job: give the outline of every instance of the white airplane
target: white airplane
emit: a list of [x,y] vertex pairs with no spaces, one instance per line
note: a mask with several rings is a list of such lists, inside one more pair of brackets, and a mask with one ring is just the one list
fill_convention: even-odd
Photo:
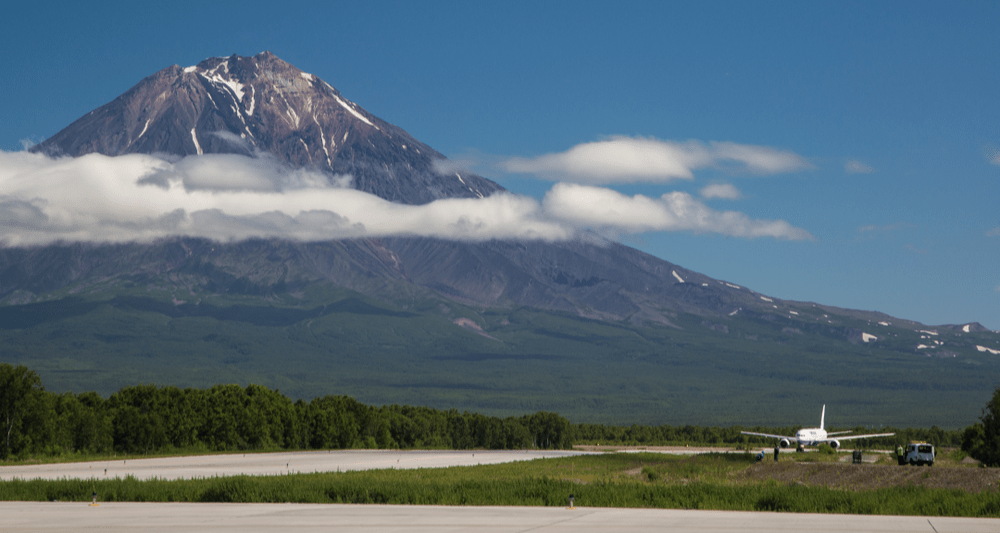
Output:
[[742,434],[780,439],[778,443],[781,448],[788,448],[792,442],[797,443],[797,448],[801,449],[804,446],[815,446],[822,443],[828,443],[832,448],[836,449],[840,447],[840,441],[863,438],[870,438],[892,436],[895,434],[891,433],[841,436],[834,438],[830,438],[835,435],[843,435],[851,431],[835,432],[829,433],[824,429],[825,409],[825,403],[821,413],[821,420],[820,427],[816,428],[804,428],[799,430],[794,437],[790,436],[776,435],[742,431]]

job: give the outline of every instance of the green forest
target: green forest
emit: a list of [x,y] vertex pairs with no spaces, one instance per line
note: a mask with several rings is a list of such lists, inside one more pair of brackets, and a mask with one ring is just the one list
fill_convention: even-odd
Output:
[[[742,447],[773,445],[773,441],[739,434],[742,429],[792,435],[798,427],[763,428],[725,427],[574,424],[557,413],[541,412],[503,418],[459,411],[395,405],[376,407],[363,404],[347,396],[326,396],[294,401],[276,390],[259,385],[217,385],[204,389],[148,385],[125,386],[105,399],[95,392],[54,394],[46,391],[38,374],[24,366],[1,363],[0,368],[0,419],[3,435],[0,458],[7,461],[77,454],[163,454],[194,451],[247,451],[366,448],[415,449],[566,449],[577,443],[623,445],[703,444]],[[885,429],[898,433],[893,439],[857,443],[862,447],[892,447],[909,440],[924,440],[939,446],[961,446],[963,431],[932,429]]]

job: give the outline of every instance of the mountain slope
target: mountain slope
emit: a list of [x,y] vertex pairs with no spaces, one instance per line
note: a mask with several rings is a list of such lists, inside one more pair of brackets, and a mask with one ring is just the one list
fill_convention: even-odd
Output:
[[[331,85],[284,62],[267,51],[252,57],[209,58],[192,67],[170,66],[146,78],[118,98],[83,117],[32,149],[45,154],[79,156],[95,152],[110,156],[139,153],[187,156],[212,153],[267,154],[293,166],[323,171],[332,182],[337,175],[350,174],[356,188],[395,202],[421,204],[441,198],[485,197],[503,189],[498,184],[472,174],[440,174],[434,167],[444,156],[341,96]],[[362,271],[415,284],[472,305],[524,305],[611,320],[625,319],[670,324],[670,314],[677,310],[716,315],[762,304],[744,289],[713,280],[617,244],[573,242],[556,243],[522,242],[467,243],[415,238],[364,240],[345,246],[351,249],[339,261],[310,263],[330,267],[311,270],[307,277],[358,287],[346,281]],[[0,299],[17,290],[39,291],[9,284],[0,284]],[[336,270],[354,265],[352,274]]]
[[292,166],[322,170],[332,175],[351,174],[356,188],[398,203],[421,204],[440,198],[471,198],[487,196],[503,188],[474,174],[438,175],[432,165],[445,157],[401,129],[382,120],[340,95],[339,91],[317,77],[297,69],[267,51],[252,57],[209,58],[192,67],[170,66],[146,78],[114,100],[84,116],[31,150],[52,155],[81,156],[92,152],[112,156],[134,153],[158,153],[182,156],[210,153],[270,154]]
[[[995,384],[1000,336],[975,324],[932,328],[882,314],[776,299],[724,280],[717,280],[622,245],[595,239],[571,242],[513,241],[461,242],[403,236],[304,243],[267,238],[225,243],[177,236],[148,244],[82,243],[0,249],[0,360],[33,365],[54,390],[96,389],[104,393],[141,381],[201,386],[224,381],[257,382],[300,396],[346,393],[370,403],[395,402],[505,414],[553,409],[580,421],[670,423],[755,423],[775,425],[814,415],[815,403],[848,402],[876,410],[888,405],[896,423],[954,425],[956,405],[979,405]],[[474,174],[439,173],[441,154],[344,98],[335,88],[265,52],[252,57],[210,58],[192,67],[166,67],[34,148],[50,155],[155,153],[170,156],[228,153],[275,158],[290,166],[316,170],[332,181],[350,173],[355,187],[398,203],[423,204],[442,198],[478,198],[504,189]],[[905,413],[915,391],[934,406]],[[754,406],[767,401],[766,413]]]

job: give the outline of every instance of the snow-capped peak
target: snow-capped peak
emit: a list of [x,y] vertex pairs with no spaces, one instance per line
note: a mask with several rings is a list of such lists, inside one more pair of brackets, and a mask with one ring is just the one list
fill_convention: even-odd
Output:
[[462,174],[460,179],[446,179],[437,172],[434,161],[443,157],[402,130],[375,117],[314,74],[300,70],[266,51],[255,56],[210,57],[190,67],[170,66],[146,78],[116,100],[96,110],[37,146],[34,151],[75,157],[94,151],[113,156],[135,153],[159,153],[181,156],[228,153],[258,156],[265,152],[292,166],[321,170],[333,176],[351,176],[356,187],[395,202],[419,204],[442,198],[471,198],[487,196],[503,188],[474,174]]

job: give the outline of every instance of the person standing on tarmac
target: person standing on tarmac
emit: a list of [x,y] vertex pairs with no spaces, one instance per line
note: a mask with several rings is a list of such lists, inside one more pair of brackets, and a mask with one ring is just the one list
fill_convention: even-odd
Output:
[[779,454],[779,447],[776,446],[774,449],[774,461],[777,462],[778,462]]

